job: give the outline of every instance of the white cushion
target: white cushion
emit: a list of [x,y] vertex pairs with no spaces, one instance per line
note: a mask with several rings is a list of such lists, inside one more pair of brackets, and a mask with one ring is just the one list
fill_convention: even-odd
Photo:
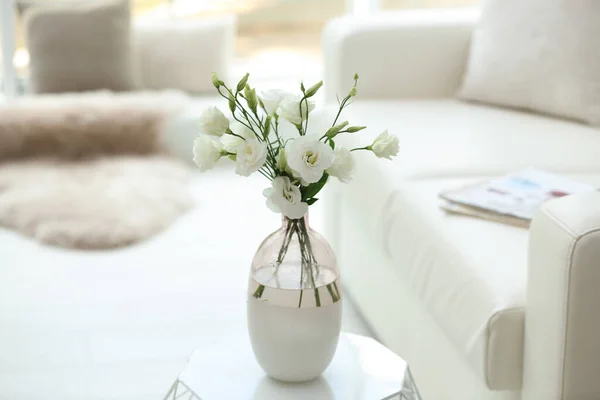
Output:
[[484,2],[481,19],[473,33],[470,58],[462,89],[458,95],[462,98],[500,105],[531,110],[600,125],[600,48],[596,40],[600,35],[600,2],[593,0],[570,1],[564,0],[489,0]]
[[212,72],[217,72],[221,79],[227,80],[227,73],[233,57],[234,50],[235,20],[231,17],[217,18],[185,21],[179,20],[153,20],[136,22],[134,33],[141,84],[146,89],[178,89],[193,93],[216,93],[211,78]]
[[116,0],[104,2],[89,2],[92,4],[54,3],[34,7],[26,13],[25,24],[27,44],[31,59],[30,68],[32,88],[37,93],[53,93],[108,89],[116,91],[133,90],[136,85],[130,39],[130,13],[128,1]]

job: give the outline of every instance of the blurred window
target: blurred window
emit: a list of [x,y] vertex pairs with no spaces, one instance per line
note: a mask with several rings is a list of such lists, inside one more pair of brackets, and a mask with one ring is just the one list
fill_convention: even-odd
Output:
[[[235,14],[237,18],[236,58],[234,67],[234,75],[240,75],[245,71],[271,78],[270,82],[276,87],[278,79],[291,79],[296,80],[298,76],[304,76],[307,80],[318,79],[322,74],[322,59],[320,49],[320,37],[322,29],[327,20],[353,10],[358,13],[368,11],[419,8],[438,8],[473,6],[479,4],[481,0],[131,0],[133,17],[137,19],[198,19],[226,14]],[[15,0],[20,16],[16,22],[16,52],[12,60],[21,79],[18,86],[22,86],[26,81],[29,63],[29,56],[24,43],[22,20],[22,14],[27,7],[42,3],[74,2],[72,0]],[[83,3],[91,0],[79,0]]]
[[380,8],[383,10],[410,8],[442,8],[461,7],[476,6],[480,4],[481,0],[380,0]]

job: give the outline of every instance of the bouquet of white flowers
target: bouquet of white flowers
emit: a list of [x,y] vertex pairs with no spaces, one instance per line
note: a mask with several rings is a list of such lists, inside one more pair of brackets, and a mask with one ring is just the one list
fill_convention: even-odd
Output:
[[[370,151],[377,157],[390,159],[398,153],[399,146],[397,137],[388,134],[387,129],[368,146],[349,149],[335,144],[337,135],[360,132],[366,126],[352,126],[346,121],[338,123],[342,112],[357,94],[358,75],[354,75],[354,84],[346,96],[340,100],[338,112],[329,129],[324,132],[308,132],[309,117],[315,106],[311,99],[323,85],[322,81],[308,88],[300,84],[301,93],[295,94],[277,90],[270,90],[257,95],[256,90],[248,84],[248,73],[243,77],[234,89],[228,86],[213,73],[212,81],[219,94],[227,100],[232,119],[228,119],[218,108],[212,107],[203,112],[200,119],[200,136],[195,140],[193,149],[194,161],[203,172],[212,168],[221,157],[227,157],[235,163],[235,173],[246,177],[257,171],[270,181],[271,186],[263,191],[268,207],[273,211],[282,214],[290,220],[277,262],[281,263],[286,254],[291,238],[296,235],[301,245],[302,263],[306,272],[302,277],[314,281],[314,259],[307,229],[302,218],[308,211],[308,207],[317,201],[317,195],[328,181],[329,177],[335,177],[345,183],[351,180],[355,166],[353,151]],[[284,121],[291,124],[297,129],[297,136],[285,139],[280,133],[280,124]],[[255,294],[259,298],[262,292],[260,286]]]

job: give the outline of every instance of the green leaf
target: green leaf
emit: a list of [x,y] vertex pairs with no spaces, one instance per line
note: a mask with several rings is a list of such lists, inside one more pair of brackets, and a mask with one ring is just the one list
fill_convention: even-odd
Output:
[[314,198],[314,197],[306,201],[306,202],[309,206],[313,204],[317,201],[318,201],[318,198]]
[[301,82],[300,85],[301,90],[304,94],[305,92],[305,88],[303,82]]
[[249,77],[249,73],[246,73],[242,79],[238,82],[236,90],[239,92],[243,90],[246,86]]
[[327,181],[329,176],[327,173],[324,173],[322,177],[318,182],[312,183],[305,187],[304,186],[301,190],[303,202],[307,199],[313,198],[323,188]]
[[334,150],[335,150],[335,145],[334,141],[330,139],[329,142],[330,147]]

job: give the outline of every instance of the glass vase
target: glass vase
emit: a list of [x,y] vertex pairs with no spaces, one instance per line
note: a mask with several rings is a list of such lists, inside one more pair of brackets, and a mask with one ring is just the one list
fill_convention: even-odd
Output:
[[254,354],[261,368],[271,377],[282,381],[299,382],[316,378],[326,369],[334,356],[341,328],[342,302],[338,268],[334,252],[322,236],[310,228],[307,215],[300,219],[283,218],[281,228],[272,233],[262,243],[253,258],[248,289],[247,313],[249,334]]

